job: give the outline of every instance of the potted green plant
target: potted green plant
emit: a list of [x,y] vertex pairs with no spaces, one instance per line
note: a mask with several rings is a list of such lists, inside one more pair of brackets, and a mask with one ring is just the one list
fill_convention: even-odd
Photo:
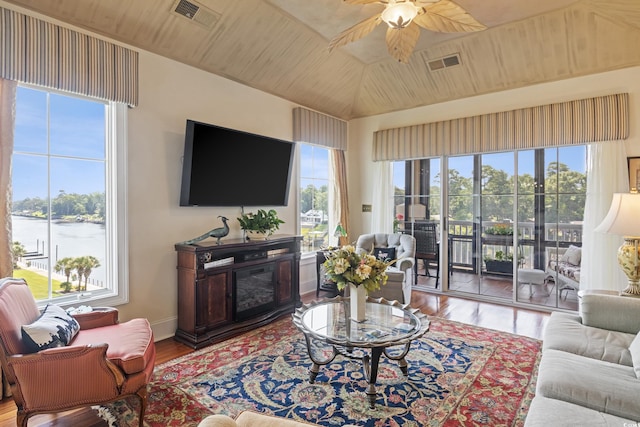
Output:
[[496,251],[493,257],[487,255],[484,259],[486,267],[486,271],[489,272],[507,274],[512,274],[513,270],[513,255],[502,251]]
[[251,212],[246,214],[243,213],[240,218],[236,218],[240,222],[240,227],[245,231],[247,239],[265,239],[272,234],[275,230],[279,229],[280,224],[285,223],[278,216],[277,212],[273,209],[267,211],[263,209],[258,209],[256,213]]
[[[487,272],[491,273],[512,274],[513,270],[513,266],[514,258],[513,254],[500,251],[496,251],[493,256],[485,256],[484,260]],[[518,255],[517,261],[519,265],[524,259],[524,255]]]
[[503,224],[496,224],[496,225],[488,227],[485,230],[485,234],[488,235],[513,236],[513,227],[509,225]]

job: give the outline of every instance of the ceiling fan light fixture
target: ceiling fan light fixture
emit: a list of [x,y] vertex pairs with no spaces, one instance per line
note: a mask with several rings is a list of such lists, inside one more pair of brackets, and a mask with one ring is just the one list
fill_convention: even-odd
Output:
[[390,27],[396,29],[406,28],[417,15],[419,9],[410,1],[390,1],[389,3],[381,15],[381,19]]

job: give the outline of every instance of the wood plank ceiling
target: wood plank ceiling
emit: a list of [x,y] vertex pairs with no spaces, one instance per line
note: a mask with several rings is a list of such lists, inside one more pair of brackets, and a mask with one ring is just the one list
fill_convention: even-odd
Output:
[[[367,37],[329,53],[328,41],[340,31],[381,10],[381,5],[348,5],[339,0],[194,0],[210,20],[210,25],[203,25],[173,13],[177,0],[7,0],[4,5],[11,3],[147,51],[153,52],[284,98],[304,106],[345,120],[405,109],[530,85],[639,65],[640,59],[640,0],[460,0],[456,2],[489,28],[485,31],[467,34],[437,34],[422,29],[420,40],[408,64],[397,63],[386,52],[383,24]],[[462,65],[430,72],[426,62],[458,53]]]

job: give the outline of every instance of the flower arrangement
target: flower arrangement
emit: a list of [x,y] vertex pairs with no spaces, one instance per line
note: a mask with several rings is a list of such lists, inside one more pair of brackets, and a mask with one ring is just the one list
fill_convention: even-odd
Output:
[[324,265],[327,275],[336,285],[339,290],[343,290],[350,283],[356,286],[363,286],[369,292],[377,290],[387,282],[386,268],[396,260],[383,261],[370,254],[358,254],[353,245],[348,245],[331,251],[327,251]]

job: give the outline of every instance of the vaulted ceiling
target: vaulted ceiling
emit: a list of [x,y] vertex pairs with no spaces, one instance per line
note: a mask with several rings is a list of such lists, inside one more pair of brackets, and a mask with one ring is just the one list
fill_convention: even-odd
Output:
[[[360,40],[329,52],[328,43],[337,33],[384,9],[380,4],[352,5],[336,0],[189,0],[201,8],[192,20],[174,12],[179,0],[6,0],[12,3],[116,40],[216,74],[339,118],[348,119],[395,111],[540,83],[640,65],[640,0],[455,0],[488,29],[480,32],[445,34],[421,30],[420,38],[408,64],[397,63],[387,52],[384,23]],[[428,62],[456,54],[460,57],[460,65],[431,71]]]

